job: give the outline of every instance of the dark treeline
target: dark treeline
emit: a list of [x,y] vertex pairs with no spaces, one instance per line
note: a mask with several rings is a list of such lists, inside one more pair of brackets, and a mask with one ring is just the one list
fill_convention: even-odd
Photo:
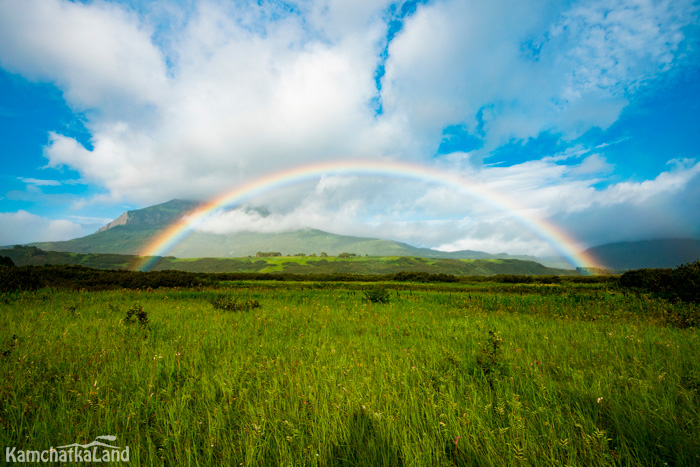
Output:
[[393,274],[305,274],[238,272],[224,273],[202,273],[171,270],[144,272],[115,269],[95,269],[82,266],[56,265],[32,266],[15,266],[9,258],[0,257],[0,292],[35,290],[46,287],[94,290],[125,289],[153,289],[179,287],[184,288],[193,287],[216,286],[223,282],[240,281],[337,282],[401,282],[424,283],[467,283],[490,282],[506,284],[548,284],[607,283],[638,292],[647,293],[669,300],[680,300],[688,302],[700,302],[700,261],[670,269],[640,269],[626,272],[621,276],[526,276],[507,274],[499,274],[491,276],[459,276],[441,273],[435,274],[424,272],[401,272]]
[[5,292],[35,290],[46,287],[95,290],[103,290],[123,288],[130,289],[184,288],[214,286],[226,281],[282,281],[305,282],[385,282],[444,283],[466,283],[485,282],[535,284],[615,282],[618,278],[609,276],[530,276],[508,275],[480,276],[459,276],[441,273],[413,272],[402,272],[391,274],[373,275],[342,273],[320,274],[264,273],[197,273],[173,270],[144,272],[96,269],[74,265],[15,266],[10,262],[1,261],[0,270],[0,291]]
[[203,285],[205,281],[196,274],[177,271],[138,272],[122,270],[109,270],[95,269],[82,266],[56,265],[45,265],[43,266],[30,266],[14,267],[0,266],[0,292],[24,291],[35,290],[46,287],[93,290],[126,289],[136,289],[184,287],[194,287]]
[[472,283],[487,282],[507,284],[561,284],[584,283],[607,283],[632,291],[646,293],[669,300],[679,300],[687,302],[700,302],[700,261],[670,269],[645,269],[629,271],[620,276],[535,276],[513,275],[473,276],[459,276],[441,273],[407,272],[379,275],[347,274],[237,273],[197,273],[173,270],[142,272],[123,270],[105,270],[72,265],[16,266],[4,257],[0,257],[0,292],[27,291],[48,287],[93,290],[126,289],[188,288],[218,285],[223,282],[238,281],[340,282],[400,282],[423,283]]

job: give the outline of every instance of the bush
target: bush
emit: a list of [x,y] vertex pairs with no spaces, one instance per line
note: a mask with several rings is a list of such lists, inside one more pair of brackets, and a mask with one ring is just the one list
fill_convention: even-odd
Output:
[[669,300],[678,300],[686,302],[700,302],[700,261],[683,265],[675,269],[645,269],[629,271],[620,276],[620,286],[634,290],[651,293],[657,297]]
[[36,267],[12,267],[2,266],[0,269],[0,292],[33,291],[41,288],[45,286],[41,273],[41,269]]
[[211,300],[210,302],[214,307],[216,309],[224,311],[231,311],[235,312],[242,311],[249,311],[252,309],[260,308],[260,303],[256,300],[251,300],[239,301],[235,298],[225,296],[221,296]]
[[700,303],[700,261],[680,266],[673,271],[672,276],[673,289],[678,298],[683,301]]
[[378,285],[369,288],[364,291],[364,298],[369,301],[375,303],[389,303],[389,293],[386,287]]
[[477,365],[486,377],[488,383],[492,390],[494,389],[494,382],[497,380],[503,369],[502,354],[501,350],[502,340],[498,331],[488,330],[489,337],[487,342],[483,343],[477,355]]
[[133,324],[137,322],[142,326],[146,326],[149,321],[147,314],[143,309],[142,306],[137,304],[132,306],[127,312],[124,321],[125,324]]

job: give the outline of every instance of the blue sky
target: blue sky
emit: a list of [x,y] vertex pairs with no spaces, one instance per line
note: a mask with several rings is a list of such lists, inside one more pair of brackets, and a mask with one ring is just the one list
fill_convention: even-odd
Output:
[[[377,1],[128,1],[0,0],[0,245],[72,238],[90,233],[122,212],[178,198],[207,199],[271,171],[335,159],[381,159],[417,163],[475,180],[516,201],[535,216],[551,220],[578,240],[581,248],[607,242],[662,237],[700,237],[698,182],[700,178],[700,35],[697,1],[541,1],[535,9],[528,2],[443,0]],[[350,176],[329,177],[250,201],[268,209],[267,230],[314,227],[345,234],[390,238],[421,246],[549,255],[551,246],[508,216],[438,186],[389,179],[379,181]],[[217,230],[244,230],[261,224],[243,212],[230,227],[217,222]]]

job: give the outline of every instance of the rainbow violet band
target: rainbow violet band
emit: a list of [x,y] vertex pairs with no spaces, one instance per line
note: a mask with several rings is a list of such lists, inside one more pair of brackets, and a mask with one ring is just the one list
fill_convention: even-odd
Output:
[[520,206],[513,200],[488,188],[480,183],[458,177],[449,173],[420,165],[401,162],[356,160],[344,161],[340,160],[299,166],[265,175],[240,185],[204,203],[169,226],[152,240],[140,253],[143,258],[135,265],[135,269],[147,271],[158,261],[158,257],[164,256],[197,228],[206,219],[216,211],[283,187],[319,178],[325,175],[367,175],[406,179],[439,184],[446,187],[460,191],[501,211],[506,212],[524,226],[547,242],[574,267],[599,267],[598,261],[590,255],[581,252],[575,240],[552,222]]

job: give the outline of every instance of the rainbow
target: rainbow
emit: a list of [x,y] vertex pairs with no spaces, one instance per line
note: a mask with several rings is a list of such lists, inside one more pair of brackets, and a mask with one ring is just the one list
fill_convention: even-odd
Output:
[[527,228],[549,243],[553,248],[575,267],[599,267],[599,263],[592,256],[581,252],[575,240],[552,222],[538,216],[520,206],[513,200],[491,190],[475,181],[469,181],[449,173],[420,165],[402,162],[357,160],[343,161],[342,160],[304,165],[268,174],[238,186],[201,205],[181,218],[155,237],[140,253],[141,260],[135,265],[135,269],[147,271],[163,256],[181,242],[215,211],[250,199],[265,193],[287,186],[319,178],[325,175],[359,175],[382,176],[435,183],[463,192],[500,210],[505,211]]

